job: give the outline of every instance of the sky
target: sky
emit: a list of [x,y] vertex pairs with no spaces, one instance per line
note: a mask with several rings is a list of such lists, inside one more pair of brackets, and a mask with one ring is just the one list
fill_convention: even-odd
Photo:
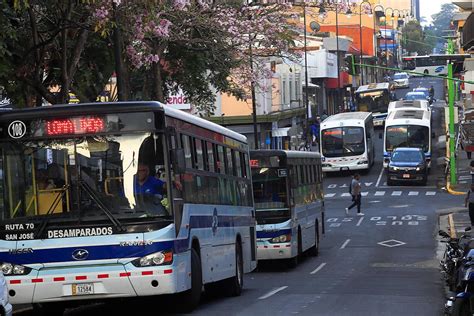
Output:
[[[420,0],[420,16],[425,17],[429,23],[428,24],[432,23],[431,22],[431,15],[432,15],[439,12],[442,4],[446,3],[450,3],[453,1],[449,0]],[[426,22],[422,24],[426,25]]]

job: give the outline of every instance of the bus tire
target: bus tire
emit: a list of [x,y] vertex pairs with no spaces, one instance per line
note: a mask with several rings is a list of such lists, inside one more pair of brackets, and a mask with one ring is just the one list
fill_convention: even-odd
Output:
[[58,303],[35,303],[37,304],[33,304],[33,309],[34,315],[47,316],[61,316],[64,314],[65,310],[65,306]]
[[391,186],[395,185],[394,181],[389,179],[387,179],[387,186]]
[[319,232],[318,221],[316,221],[315,224],[315,244],[314,246],[310,248],[308,253],[309,255],[314,257],[318,256],[319,252]]
[[235,258],[236,262],[235,266],[236,268],[234,276],[228,279],[223,281],[224,288],[229,296],[240,296],[242,291],[244,279],[243,278],[244,271],[243,270],[243,265],[242,248],[240,242],[236,242],[235,253]]
[[296,267],[298,264],[298,256],[296,255],[295,257],[288,259],[287,260],[287,264],[288,268],[292,269],[296,268]]
[[426,75],[430,73],[429,72],[426,68],[423,73]]
[[193,247],[191,250],[191,288],[180,295],[180,303],[178,308],[180,312],[192,312],[199,304],[202,292],[202,275],[201,260],[196,250]]

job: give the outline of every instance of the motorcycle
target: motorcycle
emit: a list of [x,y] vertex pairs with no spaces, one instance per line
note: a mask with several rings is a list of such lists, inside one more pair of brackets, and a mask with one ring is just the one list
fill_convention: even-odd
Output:
[[469,251],[462,261],[462,263],[459,267],[458,272],[458,288],[462,286],[462,290],[458,291],[455,297],[449,299],[447,303],[447,307],[450,307],[451,311],[450,315],[455,316],[472,316],[474,312],[474,249],[470,249]]
[[440,266],[445,279],[446,283],[450,290],[450,291],[457,292],[458,270],[464,256],[464,245],[466,244],[466,240],[471,236],[463,235],[459,238],[452,238],[449,234],[442,230],[439,230],[439,235],[445,239],[444,242],[446,242],[446,248],[444,253],[443,258],[440,262]]

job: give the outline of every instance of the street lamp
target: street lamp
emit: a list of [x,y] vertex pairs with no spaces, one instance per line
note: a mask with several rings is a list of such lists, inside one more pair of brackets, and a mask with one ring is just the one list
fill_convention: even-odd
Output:
[[394,9],[390,7],[388,8],[386,8],[384,12],[385,12],[384,17],[385,15],[385,34],[384,38],[385,44],[386,62],[386,65],[388,68],[389,64],[389,58],[387,42],[387,19],[388,21],[387,11],[390,10],[392,11],[392,13],[391,15],[393,20],[394,15],[393,13]]
[[[378,61],[378,38],[376,30],[376,24],[377,18],[379,18],[385,15],[384,13],[384,9],[382,5],[377,4],[372,8],[373,18],[374,41],[374,58],[375,56],[377,63]],[[376,82],[377,81],[377,75],[378,71],[374,68]],[[382,10],[377,10],[377,8],[379,8]]]
[[[401,17],[400,12],[398,9],[394,9],[392,15],[392,39],[394,62],[395,66],[398,68],[398,49],[396,49],[395,44],[396,38],[395,34],[398,29],[398,24],[399,20]],[[396,28],[395,26],[395,18],[397,21]],[[397,14],[395,16],[395,12],[396,10]]]
[[[363,45],[362,26],[362,6],[364,3],[369,5],[370,11],[372,14],[372,10],[371,3],[365,0],[361,2],[359,6],[359,15],[360,35],[360,59],[359,63],[362,64],[363,62]],[[359,69],[360,69],[361,77],[361,81],[360,86],[362,86],[364,81],[364,70],[362,66],[360,66]]]
[[304,99],[307,117],[307,118],[308,123],[311,118],[311,109],[309,106],[309,86],[307,60],[307,41],[306,20],[306,3],[307,2],[303,1],[303,10],[304,38],[304,49],[305,71],[305,99]]

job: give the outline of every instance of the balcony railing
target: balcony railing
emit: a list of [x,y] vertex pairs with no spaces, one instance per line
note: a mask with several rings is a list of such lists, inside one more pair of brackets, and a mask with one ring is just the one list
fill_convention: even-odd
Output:
[[462,41],[462,45],[465,50],[474,49],[474,13],[471,13],[467,20],[466,21],[463,27]]

